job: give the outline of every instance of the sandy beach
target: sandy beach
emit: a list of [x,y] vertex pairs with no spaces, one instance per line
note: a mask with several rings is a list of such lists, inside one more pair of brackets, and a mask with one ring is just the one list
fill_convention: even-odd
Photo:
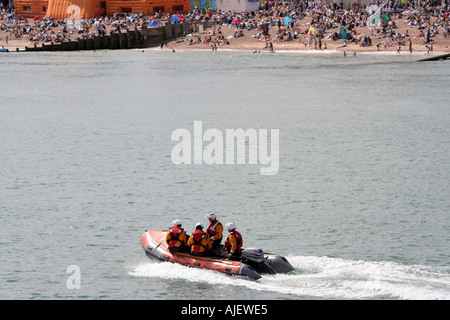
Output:
[[[372,30],[367,27],[360,27],[356,28],[357,35],[366,34],[370,36],[372,40],[372,46],[363,46],[357,43],[343,40],[326,40],[322,39],[322,47],[309,42],[310,38],[305,33],[310,29],[312,17],[306,17],[292,29],[298,29],[300,35],[299,39],[294,39],[287,41],[279,41],[275,40],[278,29],[277,27],[269,29],[270,38],[273,45],[273,51],[322,51],[326,50],[348,52],[389,53],[402,54],[409,53],[409,43],[400,46],[396,45],[384,45],[386,37],[381,35],[377,35],[375,30]],[[188,35],[184,37],[168,41],[167,46],[162,49],[185,50],[212,50],[216,48],[220,50],[262,51],[270,51],[270,47],[266,46],[266,41],[258,41],[255,37],[259,30],[251,30],[241,29],[234,26],[223,25],[221,29],[224,38],[228,40],[229,44],[218,45],[214,46],[212,42],[205,43],[205,37],[209,35],[213,39],[218,36],[216,31],[209,29],[200,34]],[[394,20],[398,26],[394,31],[402,35],[409,33],[412,44],[412,51],[418,53],[431,54],[446,53],[450,52],[450,36],[445,37],[440,33],[433,38],[432,49],[430,44],[425,44],[425,37],[419,37],[419,30],[404,22],[404,17],[400,17]],[[238,37],[233,36],[236,31],[242,31],[242,36]],[[198,42],[199,37],[204,42]],[[339,28],[332,31],[338,32]],[[191,45],[190,39],[194,39]]]
[[[365,35],[371,38],[371,45],[364,45],[357,41],[338,39],[333,40],[329,35],[340,32],[339,26],[326,30],[321,38],[307,34],[314,22],[309,14],[298,20],[293,27],[278,26],[272,26],[268,29],[269,37],[262,38],[260,28],[247,29],[243,27],[225,23],[217,25],[202,32],[194,32],[178,38],[166,41],[161,50],[210,50],[214,51],[226,49],[257,52],[268,51],[339,51],[349,53],[357,52],[403,54],[420,53],[434,55],[450,52],[450,37],[444,32],[444,27],[440,26],[437,33],[433,33],[432,42],[427,44],[425,36],[437,20],[437,17],[431,17],[428,28],[420,28],[411,25],[406,16],[399,13],[391,15],[391,26],[384,31],[371,29],[366,26],[362,27],[357,26],[350,31],[354,37]],[[0,45],[9,51],[24,50],[26,46],[31,47],[36,43],[24,37],[16,39],[3,29],[0,33]],[[399,45],[396,40],[392,41],[390,37],[391,30],[396,38],[404,40]],[[69,37],[75,41],[78,36],[73,30]],[[52,34],[61,33],[61,27],[52,29]],[[286,33],[295,34],[290,40],[286,40]],[[106,33],[111,32],[112,27],[107,26]],[[31,25],[37,22],[29,19],[28,23]],[[285,32],[281,40],[279,36],[280,32]],[[51,43],[41,41],[38,45]]]

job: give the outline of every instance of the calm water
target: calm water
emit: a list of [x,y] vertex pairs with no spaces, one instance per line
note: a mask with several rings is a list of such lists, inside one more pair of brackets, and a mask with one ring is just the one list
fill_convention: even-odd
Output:
[[[0,56],[1,84],[0,127],[0,202],[1,222],[0,299],[186,299],[186,292],[195,293],[197,299],[445,299],[450,299],[450,110],[449,103],[450,63],[446,61],[423,63],[416,62],[419,57],[361,55],[344,57],[340,54],[201,52],[177,52],[154,50],[13,54]],[[174,218],[181,218],[189,233],[209,210],[214,210],[222,222],[234,221],[244,237],[245,246],[254,246],[286,255],[296,269],[291,274],[268,277],[254,282],[205,271],[152,262],[145,256],[138,239],[145,229],[166,229]],[[171,134],[175,129],[184,128],[192,132],[195,120],[202,121],[204,129],[279,129],[280,165],[277,175],[259,175],[261,165],[174,165],[171,160]],[[81,283],[78,290],[69,288],[70,266],[79,267]]]

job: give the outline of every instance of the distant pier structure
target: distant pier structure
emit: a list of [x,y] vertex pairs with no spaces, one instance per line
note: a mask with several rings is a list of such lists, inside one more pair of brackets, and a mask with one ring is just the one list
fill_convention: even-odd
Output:
[[430,61],[445,60],[450,57],[450,53],[445,53],[447,54],[435,55],[437,56],[432,56],[422,59],[418,60],[421,61]]

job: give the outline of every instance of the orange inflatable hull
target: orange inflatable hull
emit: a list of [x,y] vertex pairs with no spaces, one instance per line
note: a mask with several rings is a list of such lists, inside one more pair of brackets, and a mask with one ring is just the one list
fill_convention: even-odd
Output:
[[168,246],[165,240],[167,231],[163,231],[147,230],[141,237],[141,243],[147,256],[150,258],[168,262],[177,263],[189,267],[212,270],[231,275],[245,276],[255,280],[261,278],[261,275],[259,274],[248,265],[242,262],[218,258],[209,258],[192,256],[188,254],[180,253],[172,253],[168,250]]

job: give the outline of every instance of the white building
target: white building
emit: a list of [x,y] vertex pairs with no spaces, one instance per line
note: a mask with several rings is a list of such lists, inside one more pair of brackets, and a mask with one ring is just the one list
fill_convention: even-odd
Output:
[[223,12],[234,11],[238,13],[243,11],[247,11],[249,12],[258,10],[260,4],[260,0],[216,0],[217,8]]

